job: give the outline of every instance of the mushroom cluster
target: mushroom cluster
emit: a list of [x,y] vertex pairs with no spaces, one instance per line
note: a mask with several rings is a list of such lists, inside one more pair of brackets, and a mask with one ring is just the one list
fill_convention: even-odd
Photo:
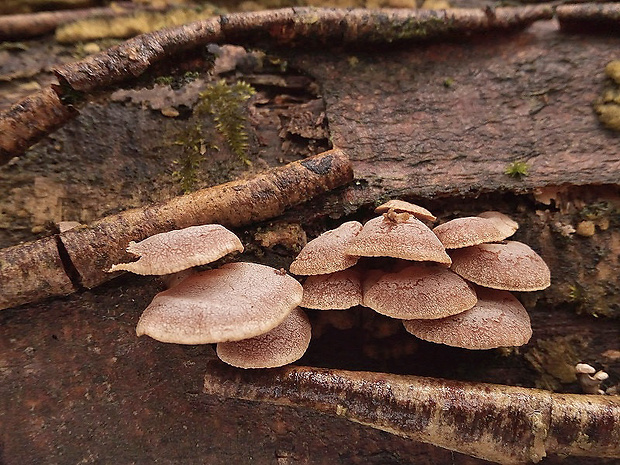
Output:
[[[302,288],[298,281],[283,271],[255,263],[237,262],[226,264],[218,268],[183,275],[181,280],[156,296],[140,317],[136,331],[138,336],[147,335],[161,342],[184,344],[202,344],[217,343],[217,354],[225,362],[241,368],[275,367],[290,363],[300,358],[308,347],[311,336],[310,322],[304,312],[298,307],[302,299]],[[140,257],[137,261],[113,266],[109,271],[126,270],[139,274],[158,275],[181,272],[192,267],[210,263],[234,251],[243,251],[243,245],[236,235],[220,225],[202,225],[154,235],[138,243],[130,242],[127,251]]]
[[[388,317],[402,320],[406,331],[424,340],[469,349],[484,349],[522,345],[528,342],[532,333],[529,317],[524,307],[509,291],[531,291],[544,289],[550,285],[550,270],[539,255],[525,244],[506,240],[517,230],[518,224],[500,212],[486,212],[474,217],[458,218],[431,229],[424,222],[433,222],[437,220],[428,210],[403,201],[392,200],[374,210],[380,215],[364,224],[349,222],[310,241],[290,266],[291,273],[306,276],[301,307],[313,309],[346,309],[360,304]],[[388,261],[376,257],[392,257]]]

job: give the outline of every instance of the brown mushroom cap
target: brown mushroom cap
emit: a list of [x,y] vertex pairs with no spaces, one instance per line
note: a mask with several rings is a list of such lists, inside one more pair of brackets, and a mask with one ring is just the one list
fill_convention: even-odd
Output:
[[405,201],[394,199],[387,202],[377,207],[374,211],[379,214],[386,213],[391,209],[398,213],[408,213],[420,220],[435,221],[437,218],[428,210],[422,207]]
[[462,312],[474,306],[477,300],[476,294],[470,285],[460,277],[448,269],[437,265],[429,266],[414,265],[395,273],[384,273],[374,284],[364,288],[363,304],[382,314],[399,319],[436,319]]
[[140,257],[137,261],[113,265],[109,272],[124,270],[143,275],[162,275],[174,273],[182,270],[212,262],[234,251],[243,251],[243,246],[236,235],[222,226],[215,224],[195,226],[154,235],[140,242],[130,242],[127,251]]
[[395,222],[381,216],[368,221],[346,250],[349,254],[361,256],[384,256],[419,261],[430,261],[447,264],[452,262],[447,254],[444,247],[432,231],[418,219],[411,217],[405,220]]
[[464,217],[451,220],[434,228],[433,231],[447,249],[452,249],[472,246],[477,244],[502,241],[514,233],[513,230],[509,235],[505,234],[506,228],[500,229],[496,220],[478,217]]
[[156,295],[152,302],[143,313],[138,323],[136,331],[138,336],[145,334],[159,341],[183,344],[200,344],[241,340],[259,335],[271,330],[283,321],[293,308],[301,303],[303,290],[301,284],[292,277],[267,266],[251,263],[238,262],[227,264],[217,269],[202,272],[188,278],[174,287]]
[[217,355],[224,362],[239,368],[270,368],[282,366],[295,361],[302,357],[309,345],[311,338],[311,326],[307,316],[301,309],[295,308],[282,323],[267,333],[249,339],[233,342],[222,342],[217,344]]
[[513,295],[506,291],[478,288],[478,301],[474,307],[464,312],[445,318],[434,320],[408,320],[403,322],[406,330],[417,337],[432,342],[445,344],[451,346],[472,349],[488,349],[500,347],[519,346],[527,343],[532,335],[532,331],[529,317],[525,309]]
[[307,243],[290,266],[291,273],[298,275],[310,275],[327,274],[346,269],[356,264],[360,257],[347,254],[345,250],[353,239],[355,238],[362,228],[361,222],[351,221],[343,224],[337,228],[326,232]]
[[347,309],[362,303],[361,273],[355,267],[340,271],[324,275],[319,275],[309,276],[303,284],[303,298],[300,306],[305,308],[325,310],[338,310]]
[[465,279],[481,286],[496,289],[518,291],[532,291],[546,289],[550,284],[550,270],[542,258],[527,245],[517,241],[506,241],[505,243],[491,244],[482,244],[465,248],[453,250],[451,254],[453,262],[451,269]]
[[476,216],[492,220],[496,222],[496,226],[507,236],[504,237],[509,237],[513,235],[519,227],[519,224],[506,215],[500,212],[496,211],[488,211],[480,213]]

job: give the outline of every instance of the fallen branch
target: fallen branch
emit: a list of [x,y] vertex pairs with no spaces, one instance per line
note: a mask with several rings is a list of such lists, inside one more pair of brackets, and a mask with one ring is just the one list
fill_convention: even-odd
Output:
[[[55,71],[61,83],[60,97],[76,92],[91,93],[137,78],[154,65],[181,52],[211,43],[250,44],[255,46],[258,41],[287,46],[380,43],[386,44],[398,41],[415,41],[462,36],[494,30],[512,30],[526,27],[536,20],[552,18],[553,10],[549,4],[518,8],[433,10],[391,10],[291,8],[259,12],[225,15],[135,37],[115,47],[77,62],[58,67]],[[57,120],[37,119],[38,132],[32,133],[12,129],[4,120],[17,117],[25,126],[35,121],[33,113],[22,111],[23,100],[0,117],[0,128],[6,128],[0,143],[0,164],[19,154],[63,123]],[[67,114],[64,123],[73,115]]]
[[616,34],[620,33],[620,3],[587,3],[585,4],[575,4],[558,6],[556,10],[561,29],[568,32],[577,32],[582,31],[602,33],[616,32]]
[[[244,180],[231,182],[177,197],[165,203],[130,210],[104,218],[89,226],[79,227],[49,238],[0,250],[0,309],[19,305],[53,296],[66,295],[81,287],[92,288],[118,275],[106,272],[113,264],[136,259],[124,251],[130,241],[139,241],[154,234],[201,224],[218,223],[228,227],[237,227],[279,216],[288,208],[351,181],[353,176],[350,160],[341,150],[334,149]],[[53,246],[54,239],[58,241],[59,248]]]
[[205,377],[204,392],[220,396],[306,408],[335,415],[400,436],[503,464],[519,464],[530,461],[539,462],[546,454],[575,455],[620,458],[620,397],[594,395],[559,394],[535,389],[368,372],[359,372],[291,366],[272,370],[239,370],[212,360]]

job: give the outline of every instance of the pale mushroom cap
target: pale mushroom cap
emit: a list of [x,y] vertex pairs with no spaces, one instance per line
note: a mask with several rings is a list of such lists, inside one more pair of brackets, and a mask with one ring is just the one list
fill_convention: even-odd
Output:
[[311,326],[307,316],[301,309],[295,308],[282,323],[267,333],[249,339],[233,342],[222,342],[217,344],[217,355],[224,362],[239,368],[270,368],[282,366],[293,362],[301,358],[308,348],[311,338]]
[[436,221],[437,218],[428,210],[420,206],[401,200],[393,199],[379,206],[375,209],[375,213],[381,214],[387,212],[391,209],[398,213],[409,213],[418,219],[430,221]]
[[346,269],[356,264],[359,257],[346,253],[345,250],[362,229],[361,223],[354,221],[344,223],[334,230],[328,231],[307,243],[290,266],[291,273],[298,275],[310,275],[327,274]]
[[588,364],[582,363],[580,363],[575,366],[575,372],[578,374],[593,374],[597,371],[596,370],[595,368]]
[[362,300],[362,294],[361,275],[359,271],[353,268],[352,268],[329,274],[309,276],[303,284],[303,298],[300,306],[305,308],[325,310],[341,310],[350,308],[361,304]]
[[481,286],[496,289],[518,291],[532,291],[546,289],[550,284],[550,270],[542,258],[527,245],[516,241],[506,241],[505,243],[493,244],[482,244],[465,248],[453,250],[451,254],[453,262],[451,269],[465,279]]
[[495,242],[503,240],[513,234],[505,235],[505,227],[502,231],[497,225],[497,220],[493,220],[479,217],[464,217],[451,220],[434,228],[433,231],[447,249],[462,248],[484,243]]
[[143,275],[162,275],[174,273],[192,267],[210,263],[234,251],[243,251],[243,246],[236,235],[222,226],[215,224],[195,226],[154,235],[138,243],[130,242],[127,251],[140,257],[137,261],[128,263],[113,265],[109,272],[124,270]]
[[303,290],[301,284],[292,277],[267,266],[251,263],[240,262],[227,264],[220,268],[199,273],[186,279],[174,287],[157,295],[143,313],[138,323],[136,331],[138,336],[145,334],[161,342],[185,344],[201,344],[240,340],[263,334],[280,324],[292,310],[301,302]]
[[360,232],[347,249],[347,253],[354,255],[375,257],[380,256],[399,258],[418,261],[430,261],[447,264],[452,263],[444,247],[432,231],[419,220],[412,217],[399,222],[393,222],[381,216],[368,221]]
[[372,285],[365,286],[362,304],[380,313],[397,319],[436,319],[462,312],[474,306],[477,300],[476,293],[468,283],[450,270],[440,266],[424,266],[414,265],[395,273],[385,273]]
[[474,307],[464,312],[448,317],[436,320],[408,320],[403,322],[406,330],[417,337],[432,342],[469,349],[488,349],[500,347],[519,346],[527,343],[531,337],[532,333],[529,317],[525,309],[517,299],[510,292],[488,289],[478,289],[478,301]]
[[512,236],[516,231],[519,227],[519,224],[508,216],[500,212],[496,211],[486,211],[476,215],[479,217],[488,219],[492,220],[496,222],[496,226],[508,237]]

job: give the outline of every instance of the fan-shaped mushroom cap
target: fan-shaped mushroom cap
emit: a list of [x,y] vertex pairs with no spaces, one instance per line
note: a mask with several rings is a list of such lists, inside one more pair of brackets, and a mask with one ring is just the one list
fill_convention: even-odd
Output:
[[379,206],[375,209],[375,213],[381,214],[388,212],[391,208],[397,213],[408,213],[420,220],[435,221],[437,218],[428,210],[420,206],[401,200],[393,199]]
[[307,243],[290,266],[291,273],[298,275],[310,275],[327,274],[346,269],[356,264],[360,257],[348,254],[345,250],[353,239],[355,238],[362,228],[361,222],[351,221],[343,224],[337,228],[326,232]]
[[401,221],[395,222],[381,216],[368,221],[346,250],[349,254],[361,256],[384,256],[419,261],[430,261],[447,264],[452,262],[447,254],[444,247],[432,231],[419,220],[412,217]]
[[309,276],[303,284],[303,298],[300,306],[305,308],[325,310],[339,310],[346,309],[361,304],[362,300],[361,273],[356,269],[350,268],[341,271],[324,275],[319,275]]
[[476,216],[483,218],[490,219],[496,222],[496,226],[507,236],[505,237],[510,237],[519,228],[519,224],[506,215],[500,212],[496,211],[485,211]]
[[459,314],[436,320],[408,320],[403,322],[406,330],[417,337],[432,342],[470,349],[487,349],[511,346],[519,346],[527,343],[532,335],[529,317],[525,309],[513,295],[506,291],[478,288],[478,301],[474,307]]
[[191,267],[210,263],[234,251],[243,251],[243,246],[236,235],[222,226],[215,224],[195,226],[154,235],[140,242],[130,242],[126,251],[141,257],[136,261],[128,263],[113,265],[109,272],[124,270],[143,275],[161,275],[174,273]]
[[268,332],[282,322],[290,312],[294,308],[301,302],[303,290],[301,284],[292,277],[267,266],[251,263],[229,263],[219,268],[199,273],[186,279],[174,287],[156,295],[152,302],[143,313],[138,323],[136,331],[138,336],[145,334],[159,341],[183,344],[200,344],[247,339]]
[[506,241],[505,243],[491,244],[482,244],[452,251],[451,255],[453,262],[451,269],[465,279],[481,286],[496,289],[518,291],[532,291],[546,289],[550,284],[550,270],[542,258],[527,245],[517,241]]
[[366,288],[363,297],[363,305],[371,308],[379,313],[398,319],[436,319],[462,312],[474,306],[477,300],[476,294],[470,285],[455,273],[441,266],[424,266],[414,265],[395,273],[385,273],[372,285]]
[[433,231],[447,249],[452,249],[472,246],[477,244],[502,241],[514,233],[514,231],[507,235],[505,227],[501,229],[498,226],[498,220],[489,219],[480,217],[463,217],[451,220],[434,228]]
[[307,316],[301,309],[295,308],[282,323],[267,333],[249,339],[233,342],[222,342],[217,344],[217,355],[224,362],[239,368],[270,368],[282,366],[295,361],[302,357],[309,345],[311,337],[311,326]]

